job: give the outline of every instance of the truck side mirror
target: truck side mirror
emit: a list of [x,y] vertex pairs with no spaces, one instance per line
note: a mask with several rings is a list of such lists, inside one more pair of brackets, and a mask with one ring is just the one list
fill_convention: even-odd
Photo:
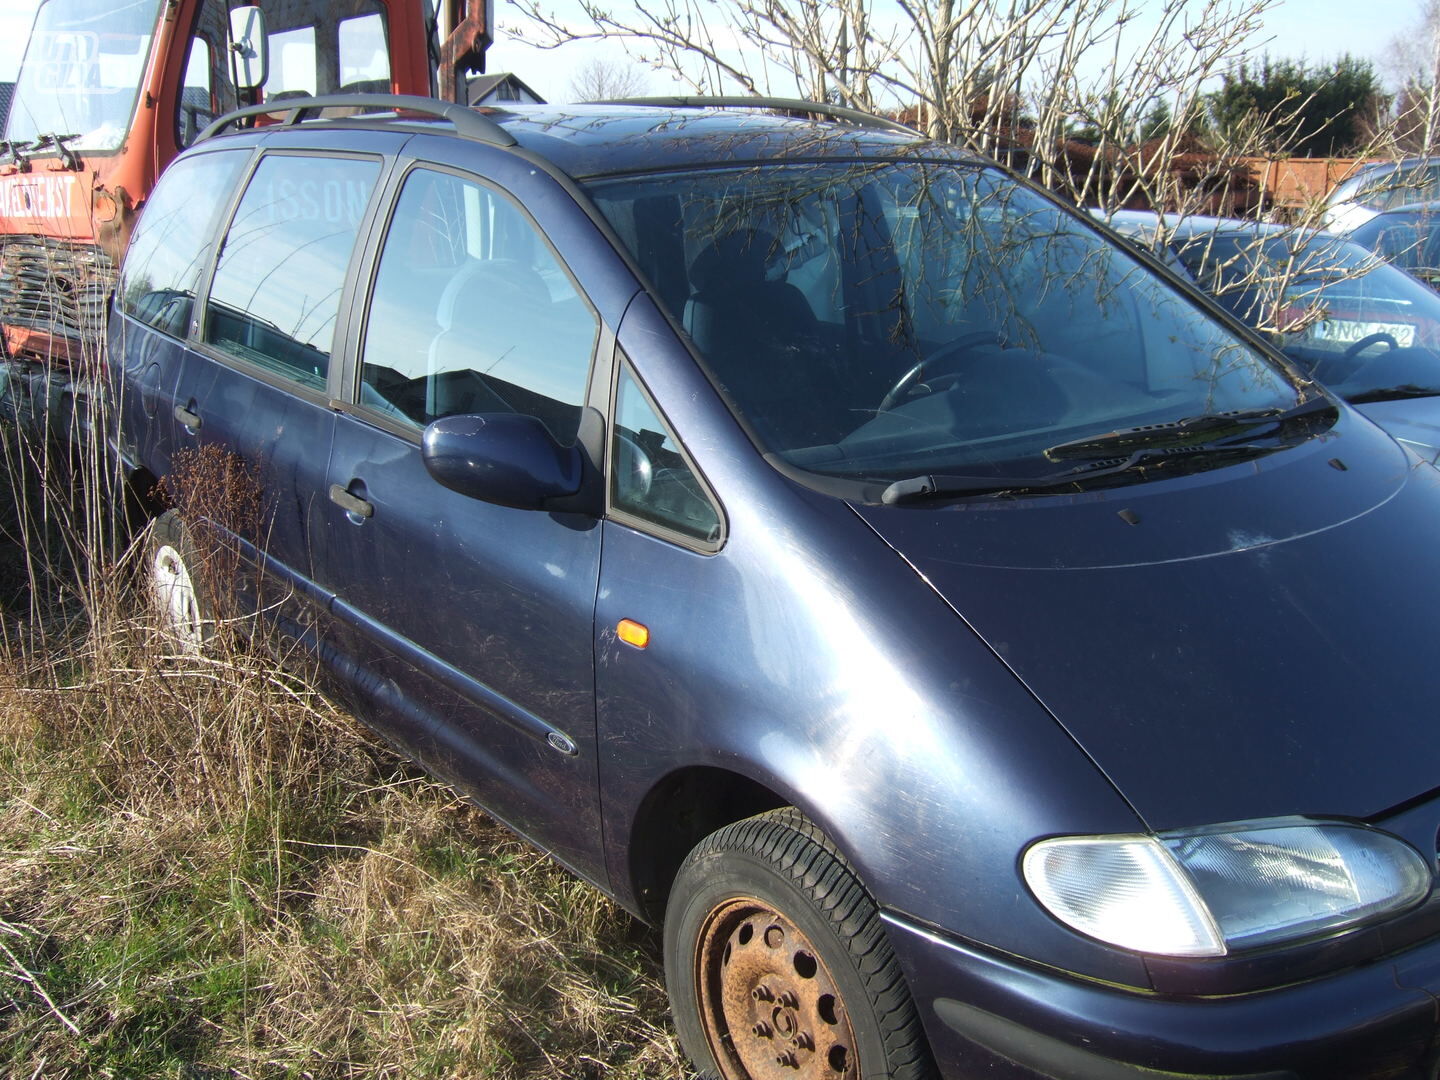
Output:
[[232,9],[230,13],[230,50],[233,82],[238,90],[252,90],[264,85],[268,77],[268,37],[264,15],[259,7],[246,6]]

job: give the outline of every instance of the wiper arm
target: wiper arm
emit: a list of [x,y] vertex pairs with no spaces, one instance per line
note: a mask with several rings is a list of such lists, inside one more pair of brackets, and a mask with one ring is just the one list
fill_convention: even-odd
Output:
[[1403,384],[1391,387],[1377,388],[1346,396],[1346,400],[1352,404],[1359,404],[1425,397],[1440,396],[1440,388],[1420,386],[1415,384]]
[[1108,464],[1089,463],[1054,473],[1027,478],[1007,477],[987,477],[935,474],[918,476],[893,482],[882,493],[881,500],[884,505],[894,505],[935,497],[1020,494],[1071,487],[1081,490],[1091,480],[1120,474],[1186,458],[1205,456],[1247,456],[1268,452],[1275,448],[1247,443],[1224,443],[1196,446],[1164,447],[1144,447]]
[[966,476],[960,475],[928,474],[896,481],[887,486],[881,497],[882,504],[894,505],[935,496],[948,496],[1017,493],[1033,489],[1054,486],[1065,481],[1047,476],[1028,479]]
[[29,141],[17,140],[0,142],[0,154],[8,156],[9,163],[15,165],[19,173],[29,172],[31,167],[29,160],[22,156],[22,152],[29,152],[34,149]]
[[40,135],[31,150],[37,152],[53,146],[59,154],[64,162],[66,167],[74,171],[80,171],[82,167],[81,160],[75,152],[65,145],[66,142],[75,140],[82,137],[78,134],[70,134],[62,135],[54,132]]
[[1323,396],[1317,396],[1288,409],[1266,408],[1202,414],[1164,423],[1127,428],[1058,444],[1043,451],[1046,458],[1055,461],[1112,455],[1131,447],[1184,447],[1196,445],[1201,436],[1212,436],[1219,431],[1230,430],[1243,431],[1256,426],[1279,425],[1299,417],[1334,408],[1332,402]]

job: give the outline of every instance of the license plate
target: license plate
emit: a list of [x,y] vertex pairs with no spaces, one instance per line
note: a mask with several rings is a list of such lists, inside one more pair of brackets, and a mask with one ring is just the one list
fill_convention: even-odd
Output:
[[1340,344],[1351,344],[1377,333],[1389,334],[1401,348],[1413,345],[1416,331],[1415,324],[1335,319],[1326,319],[1310,327],[1309,336],[1317,340]]

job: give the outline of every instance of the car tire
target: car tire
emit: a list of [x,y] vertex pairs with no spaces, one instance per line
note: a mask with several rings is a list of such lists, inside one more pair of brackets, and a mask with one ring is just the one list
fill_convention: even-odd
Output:
[[216,625],[213,605],[204,577],[202,564],[183,518],[174,510],[168,510],[152,523],[146,548],[145,578],[151,605],[157,617],[161,631],[187,655],[198,655],[213,641]]
[[846,860],[814,823],[789,806],[735,823],[708,836],[685,859],[672,886],[664,927],[665,976],[681,1044],[702,1076],[730,1080],[767,1080],[779,1076],[809,1080],[931,1080],[936,1074],[917,1012],[884,931],[877,906]]

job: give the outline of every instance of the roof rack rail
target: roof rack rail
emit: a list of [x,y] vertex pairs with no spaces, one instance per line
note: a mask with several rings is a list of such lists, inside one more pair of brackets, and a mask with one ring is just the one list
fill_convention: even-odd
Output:
[[247,117],[280,113],[287,114],[278,126],[292,126],[304,122],[307,113],[330,107],[360,107],[395,112],[413,112],[448,120],[461,136],[503,147],[516,146],[516,139],[493,120],[465,106],[416,95],[370,94],[337,94],[290,98],[240,108],[221,116],[204,129],[196,141],[202,141],[219,134],[231,125]]
[[650,96],[607,99],[589,103],[609,105],[643,105],[674,108],[753,108],[805,113],[848,121],[862,127],[882,129],[913,135],[924,135],[917,130],[902,123],[856,109],[827,103],[797,99],[743,95],[726,95],[722,96]]

